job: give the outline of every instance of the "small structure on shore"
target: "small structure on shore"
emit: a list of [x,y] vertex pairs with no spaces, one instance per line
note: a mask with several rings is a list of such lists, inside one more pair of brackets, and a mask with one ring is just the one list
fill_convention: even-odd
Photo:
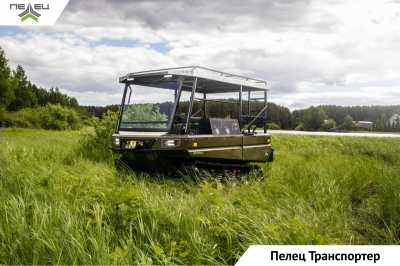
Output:
[[354,126],[357,128],[361,129],[372,130],[373,128],[373,122],[369,121],[354,121]]

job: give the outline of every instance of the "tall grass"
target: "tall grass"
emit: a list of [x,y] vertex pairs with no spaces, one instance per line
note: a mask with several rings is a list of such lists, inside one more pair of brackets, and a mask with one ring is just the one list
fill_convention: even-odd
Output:
[[25,108],[20,110],[16,112],[5,112],[0,110],[0,121],[2,121],[9,126],[27,128],[37,128],[59,130],[76,130],[82,128],[82,118],[76,110],[72,108],[62,106],[58,104],[54,105],[53,104],[49,104],[45,106],[41,106],[33,108]]
[[292,136],[276,136],[273,140],[276,150],[276,160],[271,164],[262,165],[264,178],[255,178],[226,182],[210,179],[197,183],[164,177],[154,178],[145,174],[140,175],[120,173],[107,161],[96,161],[77,151],[84,133],[77,131],[56,132],[52,131],[12,129],[0,132],[0,263],[7,264],[233,264],[250,244],[398,244],[400,233],[400,145],[397,140]]
[[86,131],[80,140],[80,144],[78,148],[78,152],[87,158],[92,160],[99,161],[112,162],[115,156],[113,154],[111,148],[111,139],[116,127],[117,113],[109,111],[105,113],[101,119],[93,120],[93,130]]

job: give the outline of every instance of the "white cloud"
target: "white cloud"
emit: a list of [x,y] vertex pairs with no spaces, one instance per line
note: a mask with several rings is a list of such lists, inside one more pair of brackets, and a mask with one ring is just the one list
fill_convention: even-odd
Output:
[[[37,84],[48,87],[61,87],[68,91],[86,92],[115,93],[118,89],[119,85],[117,82],[119,77],[134,69],[152,67],[156,65],[161,66],[171,65],[171,60],[166,56],[153,50],[139,46],[130,48],[124,47],[114,47],[103,45],[91,47],[89,43],[82,42],[73,36],[67,35],[59,37],[50,36],[46,34],[40,33],[29,36],[29,41],[20,38],[6,37],[0,39],[0,45],[4,48],[12,63],[17,63],[23,65],[32,80]],[[95,98],[97,96],[90,94]]]

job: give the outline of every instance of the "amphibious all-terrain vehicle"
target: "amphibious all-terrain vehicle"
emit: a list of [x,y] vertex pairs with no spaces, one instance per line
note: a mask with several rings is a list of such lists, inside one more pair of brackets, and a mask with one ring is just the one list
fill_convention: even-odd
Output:
[[236,165],[247,165],[251,162],[273,161],[273,151],[271,143],[271,136],[266,131],[267,107],[267,85],[266,81],[246,77],[197,66],[189,67],[171,68],[130,73],[120,78],[119,82],[125,84],[124,91],[115,133],[112,137],[112,147],[114,151],[122,154],[123,158],[134,166],[152,168],[165,167],[177,163],[193,162],[206,164],[227,166]]

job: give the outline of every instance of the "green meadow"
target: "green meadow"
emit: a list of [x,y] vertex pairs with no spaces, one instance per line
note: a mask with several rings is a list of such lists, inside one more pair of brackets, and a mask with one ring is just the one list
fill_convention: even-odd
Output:
[[210,176],[196,183],[194,179],[116,171],[112,158],[98,159],[82,152],[80,145],[85,131],[58,131],[23,129],[0,130],[0,264],[234,264],[244,251],[252,244],[400,244],[400,141],[395,139],[293,136],[277,135],[273,137],[273,144],[276,150],[274,162],[261,165],[262,171],[241,177],[224,180]]

